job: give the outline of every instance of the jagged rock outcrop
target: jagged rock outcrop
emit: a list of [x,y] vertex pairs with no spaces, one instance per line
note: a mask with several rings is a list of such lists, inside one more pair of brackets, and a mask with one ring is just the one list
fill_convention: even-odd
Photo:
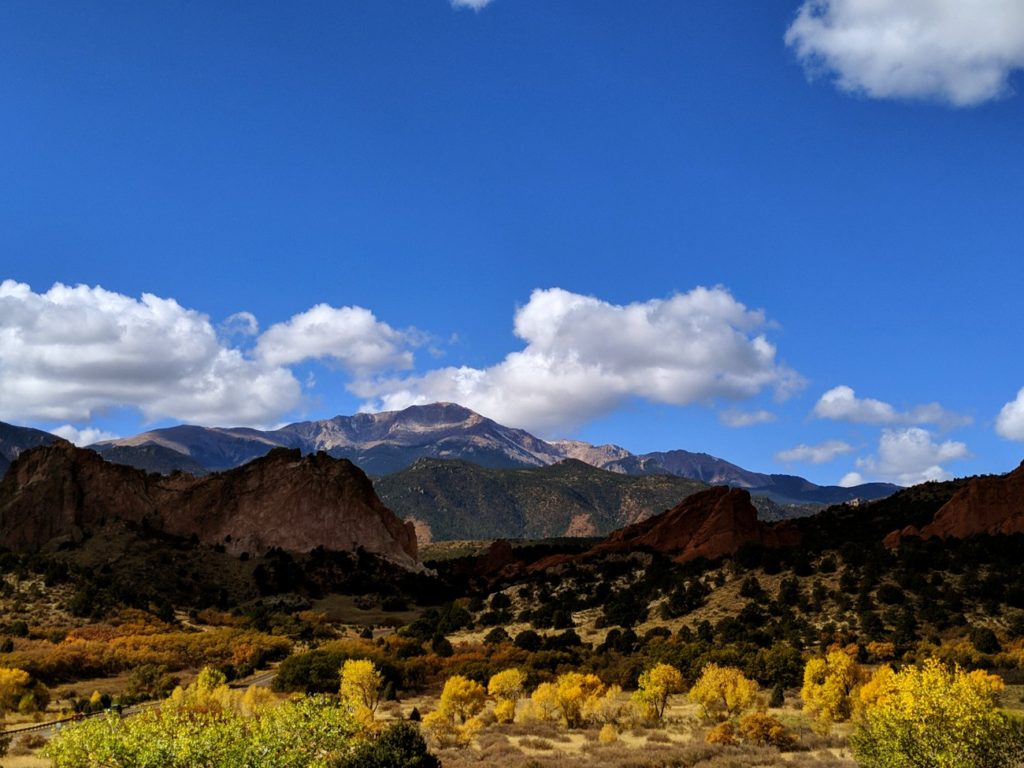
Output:
[[156,507],[150,489],[150,481],[146,474],[126,466],[109,464],[94,452],[77,448],[69,442],[57,439],[52,445],[26,450],[13,462],[0,483],[0,545],[16,550],[38,548],[58,537],[81,538],[84,533],[102,526],[108,517],[135,523],[157,519]]
[[641,550],[656,551],[669,556],[678,562],[685,562],[701,557],[712,559],[733,554],[746,544],[759,544],[770,547],[793,545],[799,542],[799,532],[791,522],[768,524],[759,522],[748,491],[723,487],[714,487],[688,497],[672,509],[643,521],[616,531],[583,555],[582,559]]
[[0,484],[0,544],[19,549],[40,547],[57,537],[77,537],[115,518],[182,536],[195,536],[204,544],[223,544],[229,552],[262,552],[274,547],[303,553],[321,546],[328,550],[351,551],[358,547],[410,568],[419,567],[414,526],[398,519],[377,497],[367,476],[350,462],[320,454],[304,457],[299,450],[277,449],[262,458],[232,470],[199,478],[181,474],[165,477],[106,462],[98,454],[62,442],[28,451],[17,458]]
[[937,511],[932,522],[922,528],[920,534],[924,539],[932,536],[963,538],[978,534],[1005,534],[1024,533],[1024,462],[1017,469],[1005,475],[973,478]]

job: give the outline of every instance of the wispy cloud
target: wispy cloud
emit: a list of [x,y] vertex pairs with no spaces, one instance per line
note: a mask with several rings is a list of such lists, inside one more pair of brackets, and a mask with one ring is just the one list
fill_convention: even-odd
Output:
[[801,444],[793,448],[780,451],[775,455],[776,460],[786,463],[804,463],[821,464],[829,462],[841,455],[853,452],[855,448],[846,442],[838,440],[831,440],[815,445]]
[[770,423],[776,421],[776,415],[770,411],[764,410],[745,411],[738,409],[728,409],[719,413],[719,421],[725,425],[734,428],[744,428],[761,424]]
[[1011,73],[1024,67],[1024,3],[1016,0],[804,0],[785,36],[786,43],[794,49],[810,75],[830,75],[841,90],[877,98],[930,99],[958,106],[973,106],[1007,94]]
[[864,424],[885,425],[917,425],[932,424],[948,430],[972,423],[971,418],[948,410],[935,402],[915,406],[906,411],[899,411],[889,403],[871,398],[859,398],[851,387],[843,385],[828,390],[820,397],[813,410],[813,414],[818,418]]
[[478,11],[490,4],[493,0],[450,0],[452,8],[466,8]]
[[228,336],[256,336],[259,332],[259,324],[257,318],[251,312],[241,311],[231,315],[220,324],[220,329],[222,333]]

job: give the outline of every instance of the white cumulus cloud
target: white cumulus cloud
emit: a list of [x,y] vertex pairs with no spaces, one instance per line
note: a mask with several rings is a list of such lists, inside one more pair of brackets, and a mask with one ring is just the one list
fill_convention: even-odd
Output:
[[719,421],[725,425],[734,428],[743,428],[761,424],[774,422],[777,418],[775,414],[770,411],[761,409],[752,411],[746,411],[738,409],[728,409],[719,413]]
[[479,11],[480,10],[490,4],[493,0],[450,0],[452,8],[467,8]]
[[276,324],[267,329],[258,339],[255,354],[269,365],[288,365],[308,359],[326,359],[335,361],[348,371],[363,376],[385,370],[403,370],[412,367],[413,355],[405,346],[412,341],[418,341],[419,333],[403,333],[378,320],[372,312],[362,307],[352,306],[337,308],[324,304],[319,304],[304,312],[296,315],[286,322]]
[[847,386],[837,386],[823,394],[814,407],[814,414],[820,418],[871,424],[887,424],[897,421],[897,413],[891,405],[879,400],[867,398],[857,398],[854,390]]
[[80,429],[68,424],[49,430],[54,434],[79,446],[87,446],[98,442],[117,439],[118,435],[96,428],[88,427]]
[[749,310],[722,287],[698,288],[683,294],[620,306],[557,288],[533,291],[528,303],[515,313],[514,331],[527,345],[490,368],[452,367],[403,378],[357,382],[352,388],[374,407],[391,409],[440,400],[455,401],[505,423],[542,432],[574,426],[611,410],[632,396],[672,405],[751,397],[768,388],[783,398],[803,384],[799,376],[776,359],[776,349],[760,331],[767,325],[763,312]]
[[859,398],[850,386],[840,385],[829,390],[820,397],[813,410],[814,415],[819,418],[856,423],[883,425],[910,424],[916,425],[932,424],[948,429],[969,424],[970,418],[947,410],[935,402],[916,406],[907,411],[898,411],[890,404],[880,400],[869,398]]
[[836,440],[830,440],[814,445],[801,444],[793,448],[780,451],[775,456],[777,460],[786,463],[803,463],[822,464],[834,460],[837,456],[855,451],[854,447],[844,441]]
[[962,442],[948,440],[938,444],[928,431],[919,427],[910,427],[899,429],[884,429],[880,438],[877,455],[856,460],[857,468],[883,480],[907,486],[933,480],[948,480],[953,476],[941,465],[950,461],[970,457],[967,446]]
[[1007,439],[1018,441],[1024,441],[1024,387],[1017,394],[1015,399],[1005,404],[998,415],[995,427],[998,434]]
[[169,418],[206,423],[264,424],[299,404],[300,384],[288,369],[245,358],[241,351],[224,345],[206,315],[183,307],[175,301],[145,293],[139,300],[97,287],[55,285],[44,293],[36,293],[27,285],[7,279],[0,284],[0,419],[86,422],[95,413],[113,407],[136,407],[149,419]]
[[792,47],[810,74],[828,73],[842,90],[872,97],[939,100],[958,106],[975,105],[1007,94],[1011,73],[1024,67],[1024,3],[1019,0],[804,0],[785,36],[786,43]]
[[858,472],[852,471],[847,473],[839,480],[838,484],[840,487],[849,488],[859,485],[864,484],[864,479]]

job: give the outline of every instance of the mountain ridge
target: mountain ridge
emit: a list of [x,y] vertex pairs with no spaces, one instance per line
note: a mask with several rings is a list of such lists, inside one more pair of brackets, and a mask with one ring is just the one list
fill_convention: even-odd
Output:
[[273,430],[182,425],[148,431],[135,436],[96,443],[89,447],[110,459],[151,471],[167,472],[174,469],[195,473],[197,464],[210,473],[237,467],[276,448],[298,449],[306,454],[324,451],[334,458],[347,458],[372,476],[380,477],[407,469],[420,459],[462,459],[487,468],[547,467],[567,459],[577,459],[596,467],[628,475],[670,475],[717,485],[739,487],[780,504],[834,504],[856,499],[871,500],[893,493],[899,486],[873,482],[849,488],[820,486],[798,476],[755,473],[708,454],[681,450],[635,454],[615,444],[596,446],[581,441],[565,440],[546,441],[520,429],[505,426],[455,403],[432,403],[395,411],[338,416],[329,419],[298,422]]

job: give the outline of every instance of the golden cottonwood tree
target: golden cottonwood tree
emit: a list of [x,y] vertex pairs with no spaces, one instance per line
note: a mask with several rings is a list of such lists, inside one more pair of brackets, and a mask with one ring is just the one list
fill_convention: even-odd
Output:
[[745,677],[739,669],[732,667],[722,667],[712,662],[705,665],[700,676],[689,692],[689,698],[701,707],[701,714],[704,719],[720,721],[735,717],[756,704],[758,691],[757,683]]
[[0,718],[8,711],[20,710],[24,712],[32,712],[45,707],[49,700],[49,694],[46,688],[39,683],[34,683],[28,672],[17,668],[0,668]]
[[526,720],[548,721],[557,719],[559,715],[557,688],[554,682],[542,683],[536,687],[530,697],[529,705],[524,714]]
[[682,692],[684,683],[681,673],[676,667],[664,663],[660,663],[644,672],[639,676],[638,689],[633,695],[633,700],[640,709],[645,719],[655,722],[661,722],[670,696]]
[[858,664],[843,650],[832,650],[825,658],[817,657],[810,659],[805,666],[803,686],[801,690],[804,711],[813,717],[818,728],[827,731],[832,723],[848,720],[852,714],[854,701],[853,696],[855,689],[863,679],[863,674]]
[[379,703],[382,677],[373,662],[367,659],[347,659],[341,668],[339,694],[342,701],[352,709],[358,722],[369,725],[373,721],[375,711]]
[[585,712],[598,708],[598,702],[604,694],[606,689],[604,684],[596,675],[570,672],[559,676],[556,682],[556,700],[563,719],[569,728],[577,728],[583,724]]
[[520,669],[512,668],[497,673],[490,678],[488,685],[488,694],[494,698],[496,703],[494,713],[498,723],[509,723],[514,720],[517,701],[523,697],[525,691],[526,675]]
[[483,708],[486,700],[486,689],[478,683],[465,677],[457,675],[448,679],[442,692],[437,710],[424,717],[423,726],[429,735],[441,746],[467,746],[483,725],[476,716]]
[[896,673],[884,666],[864,689],[871,692],[862,699],[863,707],[850,740],[857,761],[867,768],[1005,768],[1020,765],[1024,757],[1024,733],[1020,722],[1012,720],[1000,712],[997,697],[1003,686],[1002,679],[982,671],[966,672],[958,667],[948,668],[936,659],[929,659],[920,667],[907,667]]

